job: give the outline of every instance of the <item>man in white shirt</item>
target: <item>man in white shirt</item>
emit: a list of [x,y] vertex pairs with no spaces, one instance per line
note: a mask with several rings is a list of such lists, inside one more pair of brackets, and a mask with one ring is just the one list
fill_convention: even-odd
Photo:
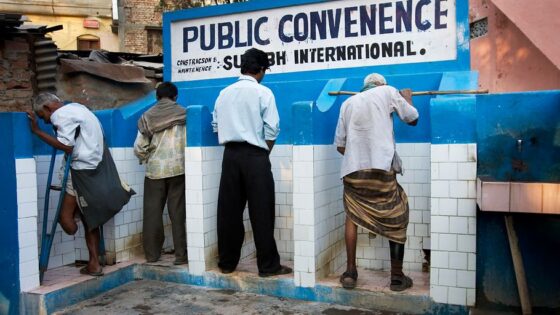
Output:
[[[43,141],[59,150],[71,155],[71,167],[77,170],[96,169],[103,156],[104,146],[103,134],[100,122],[94,114],[84,106],[78,103],[72,103],[65,105],[56,95],[48,93],[41,93],[33,100],[33,112],[28,111],[28,116],[30,120],[31,131]],[[64,231],[71,236],[77,232],[78,227],[74,219],[75,215],[82,215],[77,203],[70,175],[69,175],[60,215],[59,222]],[[80,273],[96,276],[104,275],[98,258],[100,237],[99,227],[90,231],[82,217],[85,230],[86,243],[89,253],[88,265],[81,269]],[[56,138],[40,129],[35,114],[47,123],[56,126]]]
[[218,134],[220,144],[225,145],[218,201],[218,238],[219,266],[223,273],[230,273],[235,270],[239,261],[244,237],[243,212],[247,202],[256,247],[259,276],[264,277],[292,273],[291,268],[281,265],[274,237],[275,205],[274,179],[271,170],[269,155],[279,133],[279,118],[274,96],[269,88],[259,84],[265,76],[265,72],[270,66],[267,54],[260,50],[252,48],[245,52],[241,59],[241,76],[238,81],[222,90],[216,101],[213,116],[213,128]]
[[419,117],[418,112],[412,105],[411,90],[407,89],[399,91],[393,87],[387,85],[384,76],[374,73],[365,78],[362,92],[346,100],[342,105],[335,136],[335,144],[339,152],[344,155],[341,170],[341,176],[344,182],[344,205],[346,214],[345,237],[347,252],[347,269],[340,278],[343,287],[350,289],[355,287],[358,275],[356,267],[356,251],[357,225],[372,233],[381,235],[389,239],[391,258],[391,290],[402,291],[412,286],[412,280],[402,272],[404,249],[409,212],[407,195],[397,182],[395,174],[400,172],[400,159],[396,153],[393,126],[393,113],[397,114],[400,119],[410,125],[416,126]]

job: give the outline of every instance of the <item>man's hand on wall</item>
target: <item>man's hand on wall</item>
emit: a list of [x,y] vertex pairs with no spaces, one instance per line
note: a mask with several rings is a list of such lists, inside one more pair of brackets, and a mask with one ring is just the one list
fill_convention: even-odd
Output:
[[399,91],[402,97],[411,105],[413,104],[412,101],[412,90],[407,88],[408,89],[403,89]]
[[30,110],[27,110],[27,116],[30,122],[30,127],[32,132],[35,133],[36,133],[36,131],[40,129],[38,124],[36,116],[34,112]]

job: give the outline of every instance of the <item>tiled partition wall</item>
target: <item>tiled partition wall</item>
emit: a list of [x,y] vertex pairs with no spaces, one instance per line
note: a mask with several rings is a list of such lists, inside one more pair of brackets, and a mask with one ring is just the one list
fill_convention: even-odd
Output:
[[477,160],[476,144],[439,144],[431,146],[431,176],[432,180],[431,189],[431,224],[432,230],[431,249],[431,256],[430,295],[436,302],[471,306],[475,304],[476,262],[476,169]]
[[[430,209],[429,205],[430,193],[430,143],[398,143],[397,151],[403,162],[404,174],[396,176],[398,181],[405,191],[408,197],[410,210],[409,223],[407,231],[407,241],[405,245],[404,270],[421,271],[424,260],[423,249],[430,249]],[[373,237],[366,230],[359,228],[357,248],[357,263],[359,267],[369,268],[379,270],[390,270],[390,259],[389,244],[387,239],[379,236]]]
[[34,158],[27,158],[23,159],[16,159],[17,202],[18,210],[18,221],[19,263],[19,268],[20,290],[25,291],[39,286],[39,267],[38,250],[37,227],[37,205],[36,166]]
[[[132,148],[112,148],[111,152],[121,178],[129,184],[136,193],[117,215],[104,225],[104,236],[108,262],[111,263],[125,261],[133,257],[143,257],[142,246],[143,198],[143,185],[145,173],[144,166],[138,164],[138,159],[134,156]],[[84,237],[84,232],[82,224],[78,223],[79,228],[76,235],[66,235],[61,228],[57,227],[49,261],[49,269],[72,263],[78,260],[87,261],[89,257]],[[45,192],[51,155],[40,155],[35,157],[37,168],[37,200],[38,204],[37,235],[40,246]],[[165,237],[164,250],[171,250],[173,246],[171,235],[171,227],[169,217],[166,209],[164,213]],[[49,230],[55,213],[58,200],[59,192],[51,191],[49,203]],[[59,176],[62,155],[58,155],[55,164],[53,179],[53,183],[60,183]]]
[[[217,265],[218,246],[217,241],[217,206],[218,194],[221,172],[221,166],[224,148],[220,146],[209,146],[207,147],[186,147],[185,152],[186,174],[187,232],[187,244],[189,255],[189,270],[195,274],[201,274]],[[273,149],[270,156],[272,171],[275,179],[276,203],[276,211],[275,236],[279,252],[282,260],[293,260],[293,238],[292,189],[292,145],[276,145]],[[244,217],[245,233],[245,240],[242,248],[241,259],[255,258],[255,247],[250,223],[247,210]]]
[[345,264],[346,258],[344,251],[344,212],[342,204],[342,187],[339,175],[341,157],[333,145],[299,145],[293,147],[293,159],[294,169],[293,173],[294,240],[295,251],[294,266],[294,277],[296,286],[313,287],[317,279],[332,273]]

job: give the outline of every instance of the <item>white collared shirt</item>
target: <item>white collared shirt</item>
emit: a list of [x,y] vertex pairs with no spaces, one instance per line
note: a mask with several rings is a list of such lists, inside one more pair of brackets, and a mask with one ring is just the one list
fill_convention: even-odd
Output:
[[[86,169],[95,169],[102,159],[104,147],[104,141],[102,128],[100,123],[96,116],[88,109],[84,105],[77,103],[71,103],[61,107],[52,113],[50,118],[51,122],[57,129],[57,137],[58,141],[67,146],[73,146],[72,157],[72,168],[77,170]],[[75,139],[75,131],[79,125],[80,131],[79,136]]]
[[418,111],[404,99],[396,88],[385,85],[373,88],[353,96],[342,104],[336,130],[334,144],[338,147],[345,147],[340,176],[343,177],[356,171],[368,169],[377,169],[389,171],[395,150],[392,113],[396,112],[400,119],[408,124],[419,118]]
[[225,144],[229,142],[245,142],[269,150],[265,140],[276,140],[280,130],[279,125],[279,117],[273,93],[270,89],[258,83],[252,76],[242,75],[237,82],[227,87],[221,91],[215,103],[212,125],[214,132],[218,132],[219,144]]

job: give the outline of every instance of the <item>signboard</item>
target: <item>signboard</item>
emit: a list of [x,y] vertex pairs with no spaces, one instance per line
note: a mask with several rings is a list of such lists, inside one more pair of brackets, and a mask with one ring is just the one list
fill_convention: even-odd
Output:
[[339,0],[236,14],[175,21],[171,23],[171,81],[188,81],[232,77],[239,76],[240,57],[247,49],[254,47],[268,52],[272,65],[272,73],[283,73],[396,64],[452,60],[457,58],[456,10],[455,0]]

